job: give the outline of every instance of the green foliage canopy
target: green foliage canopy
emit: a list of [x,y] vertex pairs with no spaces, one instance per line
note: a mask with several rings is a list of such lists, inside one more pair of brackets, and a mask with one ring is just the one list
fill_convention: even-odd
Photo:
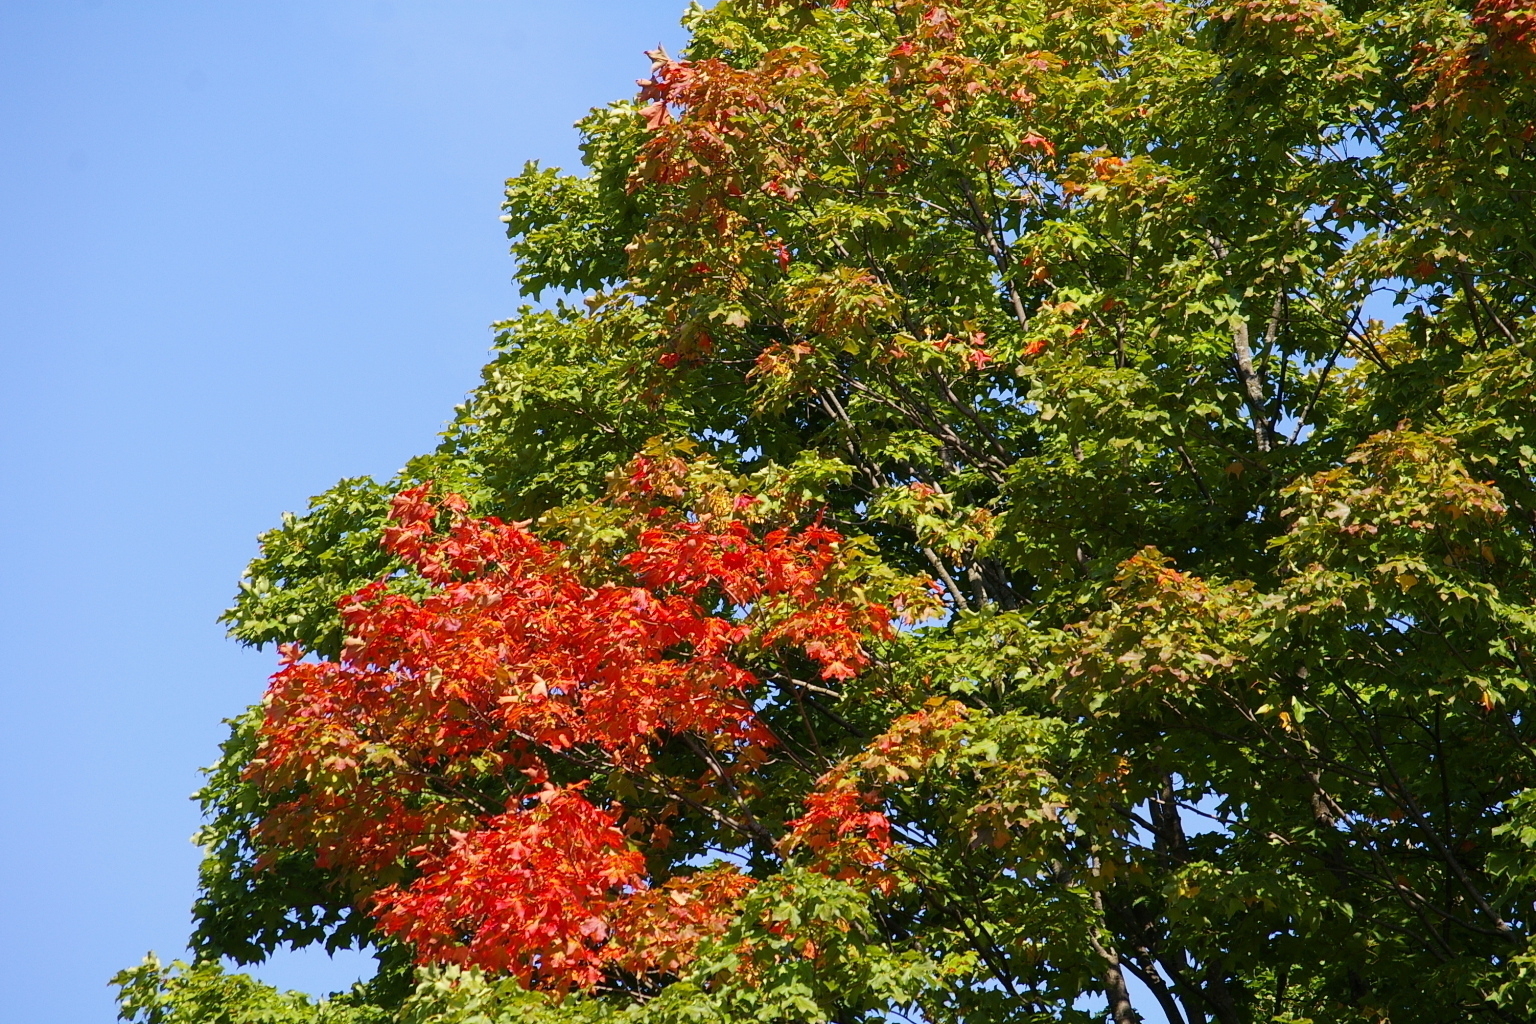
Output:
[[[646,849],[652,879],[683,876],[711,858],[738,857],[758,883],[686,965],[558,1000],[470,970],[410,967],[409,950],[386,944],[381,978],[348,997],[313,1005],[203,965],[124,972],[124,1019],[172,1022],[873,1021],[892,1013],[937,1022],[1089,1021],[1092,994],[1119,1024],[1156,1012],[1178,1022],[1527,1020],[1536,999],[1536,749],[1531,718],[1536,655],[1536,14],[1515,0],[969,0],[724,0],[686,15],[693,39],[679,60],[660,53],[650,86],[584,120],[581,175],[532,166],[508,183],[505,211],[523,293],[545,302],[499,325],[494,357],[439,446],[392,481],[346,480],[267,534],[226,622],[242,643],[290,643],[335,658],[345,638],[335,601],[378,577],[419,587],[378,544],[392,493],[424,481],[580,549],[604,552],[602,502],[637,453],[670,453],[803,521],[815,515],[864,546],[871,579],[923,573],[943,588],[945,615],[873,645],[874,665],[841,687],[774,687],[754,697],[793,753],[764,766],[751,811],[780,840],[820,777],[850,780],[877,797],[895,837],[880,885],[677,810],[671,845]],[[279,945],[377,941],[367,907],[301,849],[264,849],[256,828],[277,800],[247,776],[262,711],[242,717],[200,797],[209,816],[195,953],[255,962]],[[891,746],[892,726],[928,714],[921,744]],[[592,788],[644,806],[618,774]],[[1370,318],[1386,296],[1402,314],[1394,327]],[[1158,1005],[1130,1005],[1130,976]]]

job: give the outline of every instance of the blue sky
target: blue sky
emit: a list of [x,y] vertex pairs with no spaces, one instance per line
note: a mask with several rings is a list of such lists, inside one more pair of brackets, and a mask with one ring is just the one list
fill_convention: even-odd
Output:
[[[501,182],[530,158],[568,166],[576,161],[574,122],[587,108],[629,94],[648,68],[642,50],[679,44],[682,0],[181,2],[166,0],[5,0],[0,9],[0,481],[0,643],[0,964],[6,984],[0,1023],[100,1024],[115,1015],[106,978],[152,949],[168,957],[182,951],[194,889],[196,808],[187,800],[224,731],[219,721],[259,697],[273,657],[228,643],[216,622],[262,529],[344,475],[386,474],[425,449],[475,379],[491,339],[486,326],[518,306],[499,216]],[[322,991],[347,984],[365,964],[286,956],[258,972],[283,985]]]

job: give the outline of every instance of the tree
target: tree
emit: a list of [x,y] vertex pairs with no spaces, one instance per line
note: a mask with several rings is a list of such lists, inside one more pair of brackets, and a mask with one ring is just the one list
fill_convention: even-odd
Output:
[[238,640],[284,651],[265,703],[239,720],[200,797],[209,816],[195,953],[252,962],[283,943],[375,944],[381,976],[347,998],[312,1007],[200,966],[125,971],[125,1015],[137,1020],[656,1021],[1136,1021],[1523,1021],[1536,1001],[1536,758],[1531,718],[1536,599],[1536,14],[1520,0],[969,0],[724,0],[686,15],[693,41],[679,59],[660,52],[639,96],[586,118],[582,176],[531,166],[508,183],[505,211],[523,293],[546,301],[499,326],[496,355],[440,445],[390,482],[345,481],[267,535],[227,621]]

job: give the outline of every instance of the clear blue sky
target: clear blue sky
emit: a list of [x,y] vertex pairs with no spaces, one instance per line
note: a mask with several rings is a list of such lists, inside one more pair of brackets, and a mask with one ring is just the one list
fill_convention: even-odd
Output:
[[[518,306],[498,213],[501,182],[531,158],[568,166],[576,161],[572,122],[589,107],[629,94],[648,66],[641,52],[661,42],[676,48],[683,0],[457,0],[441,3],[362,0],[3,0],[0,6],[0,474],[0,638],[5,650],[0,696],[0,1023],[104,1024],[114,1017],[107,976],[153,949],[169,958],[182,950],[194,888],[197,767],[212,760],[225,718],[259,697],[273,656],[239,650],[216,625],[260,531],[342,476],[388,473],[427,448],[486,358],[489,324]],[[360,962],[286,956],[259,973],[282,984],[325,991],[356,978]]]

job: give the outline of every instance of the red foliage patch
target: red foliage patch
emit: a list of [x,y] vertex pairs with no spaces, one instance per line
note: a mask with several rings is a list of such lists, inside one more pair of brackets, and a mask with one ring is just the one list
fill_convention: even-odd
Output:
[[[340,661],[307,661],[292,647],[271,683],[252,779],[287,798],[261,825],[260,838],[270,848],[308,848],[373,906],[385,931],[412,944],[424,961],[459,962],[511,973],[550,987],[591,986],[612,966],[663,968],[685,956],[676,941],[640,962],[613,935],[616,920],[634,937],[646,934],[645,907],[672,921],[686,905],[687,931],[697,936],[747,882],[739,877],[695,891],[675,887],[665,901],[645,894],[647,880],[618,805],[601,806],[581,784],[552,786],[551,769],[644,774],[661,742],[686,733],[730,772],[757,765],[776,741],[754,715],[749,693],[760,680],[739,663],[742,650],[799,649],[830,679],[850,678],[868,662],[859,637],[889,629],[886,610],[827,596],[826,582],[839,561],[840,534],[819,525],[757,534],[741,520],[691,519],[656,509],[609,582],[589,583],[562,546],[542,541],[523,525],[470,516],[456,495],[435,504],[421,487],[397,495],[384,543],[430,586],[426,596],[407,596],[388,580],[373,583],[340,602],[347,638]],[[632,482],[641,495],[656,486],[659,470],[641,461]]]

